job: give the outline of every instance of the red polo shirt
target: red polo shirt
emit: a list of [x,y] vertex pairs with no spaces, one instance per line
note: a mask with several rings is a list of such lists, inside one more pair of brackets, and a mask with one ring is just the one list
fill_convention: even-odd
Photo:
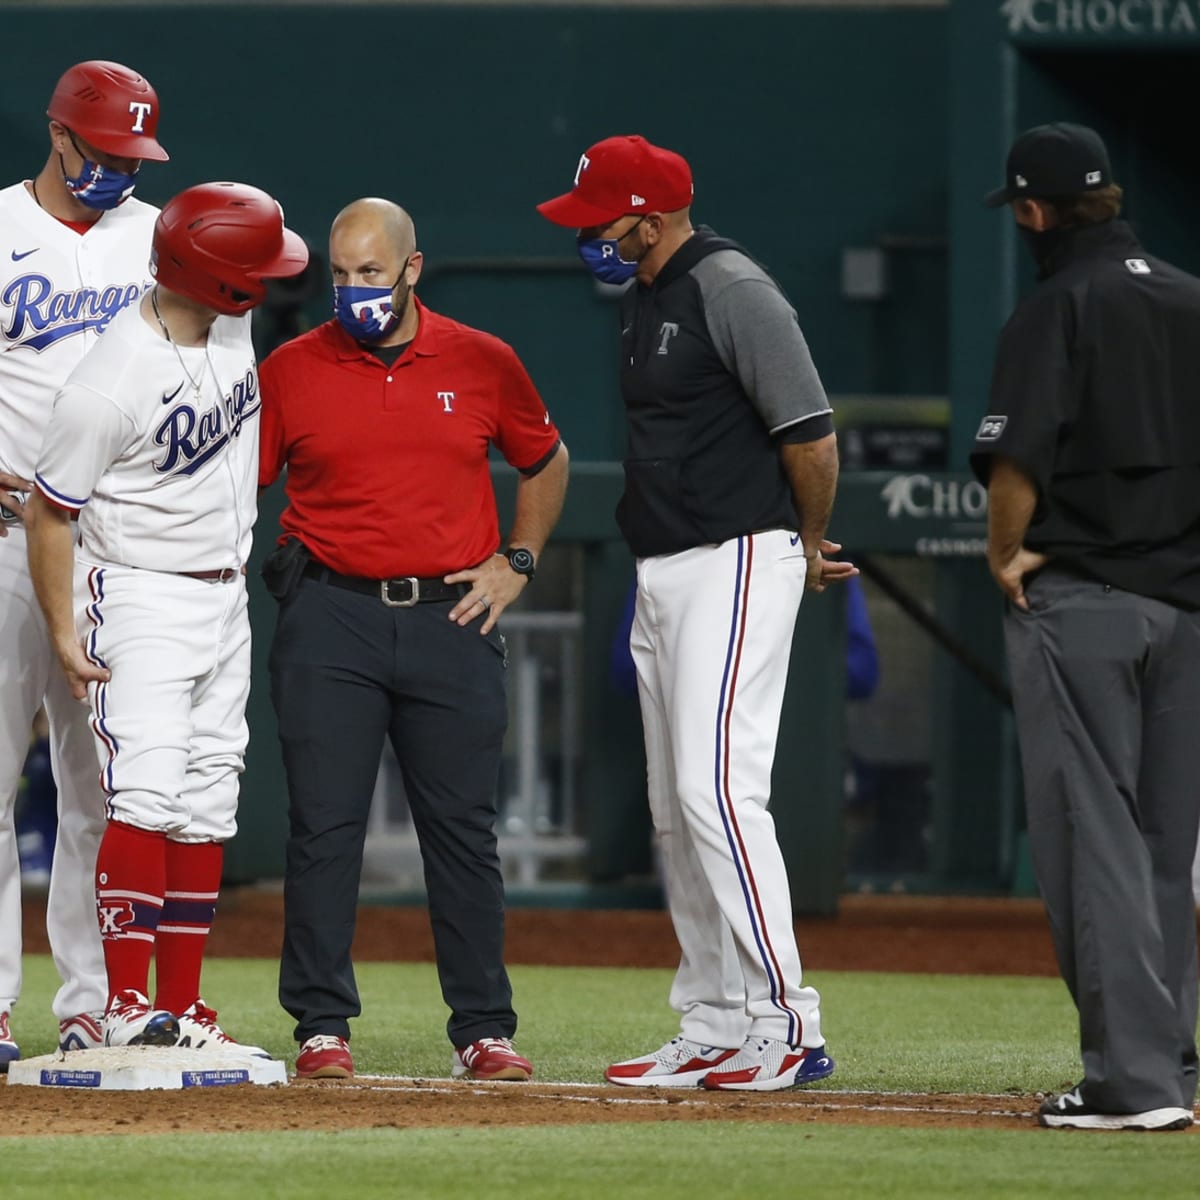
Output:
[[499,547],[498,518],[487,453],[493,443],[511,466],[527,470],[545,459],[560,437],[517,354],[501,340],[430,311],[413,297],[421,319],[416,337],[391,369],[356,343],[334,319],[276,349],[258,368],[262,400],[260,486],[271,485],[285,466],[288,506],[280,519],[285,533],[299,537],[318,560],[341,574],[380,579],[405,576],[436,577],[480,563]]

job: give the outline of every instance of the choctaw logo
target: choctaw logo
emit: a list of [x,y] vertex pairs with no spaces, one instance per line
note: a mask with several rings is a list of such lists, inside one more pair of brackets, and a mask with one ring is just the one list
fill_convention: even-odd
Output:
[[4,338],[11,343],[10,347],[23,346],[39,352],[64,339],[89,330],[101,332],[119,311],[141,295],[141,283],[117,284],[102,289],[82,288],[72,291],[54,291],[51,280],[46,275],[31,273],[11,280],[0,294],[0,306],[12,307],[12,315],[3,331]]
[[1007,20],[1009,33],[1074,33],[1138,35],[1172,33],[1196,34],[1200,29],[1200,0],[1004,0],[999,9],[1000,15]]
[[880,498],[887,506],[887,515],[890,520],[931,517],[976,520],[986,518],[988,499],[987,490],[977,481],[939,478],[925,474],[899,474],[891,477],[880,491]]

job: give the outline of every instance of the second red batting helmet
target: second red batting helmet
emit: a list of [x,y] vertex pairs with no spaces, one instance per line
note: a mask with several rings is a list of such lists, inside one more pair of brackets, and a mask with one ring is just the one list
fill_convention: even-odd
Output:
[[282,207],[270,196],[256,187],[232,182],[213,182],[190,187],[167,202],[156,221],[152,246],[151,272],[163,287],[226,315],[244,313],[264,300],[266,279],[285,278],[298,274],[308,262],[308,249],[302,238],[285,227]]
[[69,68],[58,81],[47,111],[48,116],[77,134],[96,149],[116,156],[167,162],[169,156],[156,139],[159,111],[158,95],[148,81],[129,68],[117,63],[103,60],[88,60]]

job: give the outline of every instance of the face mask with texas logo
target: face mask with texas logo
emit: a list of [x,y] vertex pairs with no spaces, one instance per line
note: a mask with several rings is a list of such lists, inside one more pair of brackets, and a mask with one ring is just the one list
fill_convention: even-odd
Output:
[[620,285],[631,279],[635,274],[639,265],[638,261],[628,261],[622,258],[618,249],[619,243],[637,228],[640,220],[618,238],[577,238],[577,250],[582,260],[597,279],[607,284]]
[[411,287],[407,289],[401,303],[396,303],[395,292],[404,276],[408,263],[407,259],[395,284],[390,287],[334,286],[334,315],[347,333],[357,341],[369,344],[379,342],[396,329],[406,311],[411,295]]
[[69,193],[87,207],[98,210],[111,210],[121,204],[133,191],[137,181],[138,172],[124,173],[85,159],[80,174],[74,177],[68,176],[62,168],[64,183]]

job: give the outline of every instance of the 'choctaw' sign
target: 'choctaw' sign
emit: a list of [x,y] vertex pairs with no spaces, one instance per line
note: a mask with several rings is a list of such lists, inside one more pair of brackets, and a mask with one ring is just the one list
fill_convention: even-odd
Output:
[[1166,37],[1200,41],[1200,0],[1004,0],[999,9],[1011,35],[1063,35],[1110,36],[1124,40],[1142,37]]

